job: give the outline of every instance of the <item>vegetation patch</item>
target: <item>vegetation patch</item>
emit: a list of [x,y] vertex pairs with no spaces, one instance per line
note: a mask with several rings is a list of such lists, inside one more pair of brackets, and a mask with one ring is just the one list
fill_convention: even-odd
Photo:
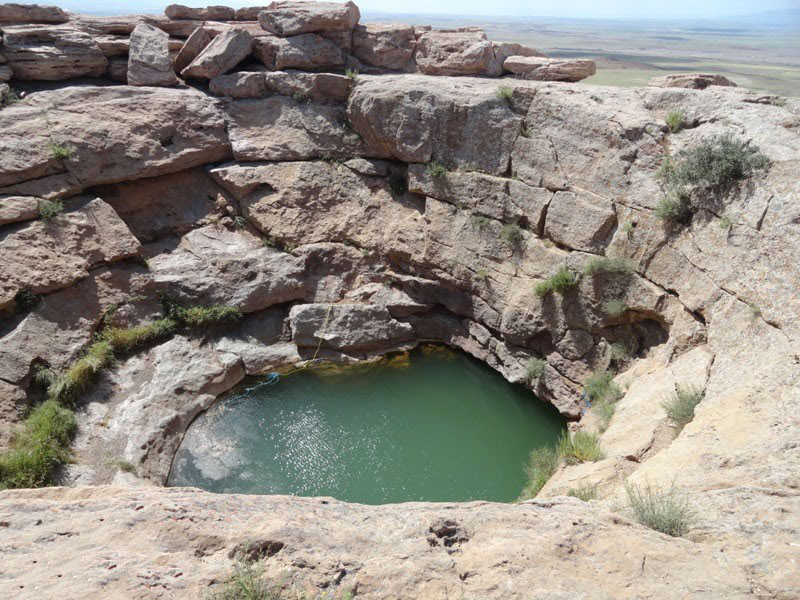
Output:
[[520,496],[520,500],[530,499],[535,497],[555,472],[558,467],[560,458],[554,448],[547,447],[542,448],[537,448],[532,451],[525,467],[527,482]]
[[440,163],[435,161],[430,161],[426,166],[426,172],[429,176],[434,177],[442,177],[446,174],[447,170],[445,166]]
[[6,85],[0,84],[0,109],[1,109],[16,103],[20,100],[16,93],[13,89]]
[[48,147],[54,159],[63,160],[71,157],[73,152],[71,148],[65,145],[52,141],[48,141]]
[[592,403],[595,412],[598,416],[600,421],[600,430],[605,432],[615,412],[617,402],[622,398],[623,394],[622,389],[613,381],[614,377],[614,373],[609,370],[602,370],[594,373],[586,380],[584,387],[587,396]]
[[594,257],[584,266],[584,274],[589,275],[596,275],[602,273],[620,273],[624,274],[631,273],[634,269],[634,265],[629,259],[622,257]]
[[39,215],[44,222],[48,223],[52,222],[55,218],[64,212],[64,206],[61,200],[52,200],[42,199],[38,201]]
[[699,388],[691,386],[684,387],[679,385],[670,399],[662,404],[662,405],[668,416],[675,424],[675,435],[677,436],[687,424],[693,420],[695,408],[704,399],[704,391]]
[[526,363],[524,377],[527,382],[531,384],[537,382],[543,376],[547,364],[545,360],[541,359],[533,358]]
[[691,507],[688,496],[685,492],[677,488],[673,482],[669,488],[662,489],[652,486],[648,483],[642,486],[627,483],[626,488],[629,507],[634,517],[640,524],[673,537],[680,537],[685,535],[694,524],[696,517]]
[[345,76],[354,81],[358,78],[358,70],[349,68],[345,70]]
[[680,151],[673,166],[666,171],[666,176],[671,183],[678,185],[696,185],[708,188],[724,188],[737,181],[753,175],[757,171],[765,169],[770,165],[769,159],[760,152],[759,148],[728,134],[721,136],[715,136],[690,149]]
[[655,209],[655,215],[661,220],[678,224],[688,224],[692,216],[692,210],[687,196],[683,192],[673,191],[661,200],[657,205]]
[[567,496],[577,498],[585,502],[597,499],[598,495],[597,484],[592,485],[582,482],[577,487],[568,489]]
[[679,110],[673,110],[668,113],[665,120],[667,127],[670,133],[676,133],[685,127],[686,123],[685,119],[685,115],[683,111],[678,109]]
[[567,464],[571,465],[586,462],[595,462],[604,458],[605,455],[600,447],[599,439],[596,433],[582,430],[571,436],[565,431],[559,439],[557,445],[556,451],[560,457],[564,459]]
[[25,313],[29,312],[38,305],[41,300],[41,296],[35,293],[29,288],[23,288],[16,293],[14,299],[16,311],[19,313]]
[[610,299],[603,302],[601,306],[602,312],[609,316],[617,318],[621,316],[630,309],[629,308],[625,301],[621,299]]
[[496,91],[496,97],[500,100],[504,102],[509,106],[513,105],[512,104],[513,94],[513,88],[506,86],[499,86]]
[[491,224],[491,220],[489,218],[482,215],[470,215],[470,224],[472,228],[482,232],[488,230]]
[[534,290],[537,296],[543,297],[552,292],[563,294],[570,289],[579,283],[579,279],[567,266],[562,266],[556,273],[546,280],[535,285]]
[[304,104],[310,102],[311,96],[305,91],[298,91],[293,94],[292,97],[295,102],[299,104]]
[[501,229],[500,235],[504,242],[509,245],[514,246],[518,245],[524,238],[523,230],[518,224],[506,224]]

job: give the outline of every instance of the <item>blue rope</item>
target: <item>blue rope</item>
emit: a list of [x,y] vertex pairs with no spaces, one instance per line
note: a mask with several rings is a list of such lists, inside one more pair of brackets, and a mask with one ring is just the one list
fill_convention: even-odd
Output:
[[265,379],[254,386],[246,389],[245,393],[251,392],[264,386],[277,384],[280,378],[279,374],[275,372],[270,372]]

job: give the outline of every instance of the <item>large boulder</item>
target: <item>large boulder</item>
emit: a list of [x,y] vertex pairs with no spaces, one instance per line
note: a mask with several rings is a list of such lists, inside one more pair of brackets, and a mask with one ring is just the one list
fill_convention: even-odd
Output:
[[553,81],[576,82],[596,74],[595,62],[590,60],[544,58],[537,56],[509,56],[503,63],[503,69],[525,79],[543,81]]
[[37,25],[3,27],[4,34],[2,52],[12,70],[15,79],[24,80],[61,80],[87,76],[98,77],[104,76],[108,65],[106,57],[89,34],[67,26]]
[[36,197],[18,196],[9,196],[5,197],[0,197],[0,225],[4,225],[12,223],[35,219],[39,214],[39,201]]
[[178,80],[173,69],[173,65],[169,50],[169,36],[161,30],[147,24],[139,24],[131,35],[127,74],[127,81],[129,85],[138,86],[168,86],[177,85]]
[[70,18],[66,12],[57,6],[42,6],[35,4],[4,3],[6,4],[0,4],[0,24],[33,24],[37,23],[48,24],[59,24],[68,22]]
[[343,66],[345,61],[341,49],[332,42],[316,34],[310,33],[286,38],[271,36],[258,37],[253,40],[253,55],[271,70],[297,69],[310,70],[329,69]]
[[289,314],[289,321],[292,332],[292,339],[298,347],[319,347],[345,352],[359,352],[389,349],[402,344],[412,342],[416,337],[412,325],[395,320],[384,306],[357,304],[305,304],[293,306]]
[[183,77],[189,78],[210,80],[231,70],[250,54],[252,46],[252,37],[246,30],[231,28],[217,35],[214,39],[181,73]]
[[394,157],[405,162],[426,163],[435,160],[451,168],[458,167],[498,175],[506,173],[511,148],[521,129],[521,119],[502,101],[497,98],[497,83],[491,80],[458,78],[434,78],[422,76],[394,75],[390,76],[360,76],[350,97],[348,112],[352,124],[374,154]]
[[265,84],[265,73],[256,71],[242,71],[229,74],[217,76],[210,81],[209,86],[210,91],[213,95],[240,99],[245,98],[256,98],[266,96],[267,92]]
[[342,103],[347,101],[352,87],[352,80],[345,76],[329,73],[306,73],[298,71],[276,71],[262,75],[267,92],[275,93],[287,96],[307,98],[316,102],[323,102]]
[[[190,304],[206,303],[236,306],[243,312],[252,312],[301,298],[305,295],[304,260],[265,246],[262,240],[245,230],[229,231],[214,224],[192,231],[184,236],[177,247],[151,257],[148,262],[157,285],[171,296]],[[158,251],[156,245],[148,251]]]
[[164,12],[167,17],[174,20],[200,20],[223,21],[230,21],[234,19],[235,12],[233,8],[224,6],[191,7],[178,4],[172,4],[167,6]]
[[531,57],[544,57],[544,55],[536,50],[522,45],[518,43],[502,42],[492,42],[493,58],[489,65],[488,74],[494,76],[501,76],[504,72],[504,64],[507,58],[514,56]]
[[659,77],[651,79],[648,85],[653,87],[672,88],[705,89],[710,86],[714,86],[737,87],[737,84],[726,77],[718,74],[687,73],[689,74],[676,74]]
[[0,263],[0,310],[11,306],[17,293],[25,289],[38,294],[45,294],[66,287],[87,276],[90,270],[98,266],[138,255],[141,248],[139,243],[112,208],[100,199],[84,198],[70,201],[69,210],[48,223],[38,220],[18,225],[7,231],[0,241],[0,254],[5,258]]
[[186,40],[176,56],[174,62],[174,68],[175,72],[180,73],[194,61],[201,52],[209,45],[214,36],[204,27],[197,27]]
[[[161,175],[229,158],[230,148],[225,130],[225,120],[215,101],[204,94],[189,89],[114,87],[71,87],[33,94],[25,102],[0,110],[0,193],[41,196],[62,184],[64,195],[78,193],[81,189],[95,185]],[[66,148],[68,156],[56,155],[51,146],[54,142]]]
[[613,228],[616,223],[616,216],[613,205],[602,197],[592,196],[585,192],[557,191],[551,200],[547,211],[544,231],[544,235],[561,246],[589,252],[599,252],[608,244]]
[[474,28],[463,28],[452,30],[438,30],[426,32],[418,38],[416,46],[415,59],[420,71],[427,75],[441,75],[448,76],[485,74],[489,69],[494,57],[493,48],[482,29]]
[[331,2],[299,1],[273,1],[266,9],[259,14],[259,21],[263,29],[282,37],[287,37],[310,32],[350,30],[357,24],[360,18],[360,12],[358,8],[353,2],[349,1],[342,4]]
[[346,115],[343,109],[336,106],[307,102],[307,98],[292,98],[280,96],[273,96],[263,99],[241,100],[233,102],[229,109],[230,119],[228,133],[236,160],[300,160],[324,157],[349,157],[367,152],[360,138],[348,129]]
[[356,26],[353,31],[352,44],[352,51],[354,56],[365,64],[377,68],[401,71],[411,71],[415,70],[413,58],[416,45],[416,39],[414,27],[405,25],[384,25],[371,24]]

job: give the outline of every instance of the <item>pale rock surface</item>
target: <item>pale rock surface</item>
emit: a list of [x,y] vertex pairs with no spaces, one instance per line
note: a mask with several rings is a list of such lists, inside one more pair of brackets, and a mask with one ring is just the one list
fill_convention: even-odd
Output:
[[292,332],[292,340],[299,347],[322,347],[344,352],[360,352],[392,349],[404,343],[412,342],[415,337],[412,325],[395,320],[384,306],[355,304],[300,304],[292,307],[289,314],[289,322]]
[[89,271],[97,266],[137,255],[141,249],[140,245],[110,206],[98,199],[81,198],[70,201],[69,210],[48,223],[39,220],[18,225],[6,231],[0,239],[0,253],[5,258],[0,263],[0,308],[8,307],[21,289],[28,289],[38,294],[45,294],[71,285],[88,275]]
[[252,37],[245,29],[230,28],[224,31],[216,36],[205,48],[180,74],[185,78],[204,79],[209,80],[230,71],[250,54],[252,46]]
[[346,76],[329,73],[305,73],[298,71],[278,71],[265,74],[265,84],[268,92],[289,96],[296,96],[323,103],[343,103],[347,101],[352,87],[352,80]]
[[34,4],[5,3],[0,5],[0,24],[12,24],[16,23],[23,24],[45,23],[50,24],[59,24],[68,22],[71,18],[65,11],[56,6],[45,6]]
[[266,9],[259,14],[259,21],[263,29],[282,37],[287,37],[310,32],[350,30],[359,22],[360,12],[357,6],[351,0],[343,3],[307,1],[280,0],[271,3]]
[[241,71],[229,74],[216,76],[209,83],[209,89],[212,94],[216,96],[223,96],[237,99],[262,97],[267,95],[267,91],[265,83],[265,73],[258,71]]
[[168,18],[178,20],[200,20],[223,21],[229,21],[234,20],[234,9],[226,6],[191,7],[178,4],[172,4],[167,6],[164,12]]
[[177,85],[178,80],[173,69],[173,65],[169,50],[169,36],[164,32],[148,24],[139,24],[131,35],[127,74],[128,85],[139,86],[170,86]]
[[723,75],[715,74],[689,73],[691,74],[676,74],[653,78],[648,84],[649,86],[667,88],[685,88],[701,90],[711,86],[737,87],[738,85]]
[[84,76],[99,77],[105,74],[108,64],[107,59],[91,36],[74,28],[63,25],[26,25],[4,27],[2,53],[12,70],[15,79],[24,80],[61,80]]
[[603,249],[608,243],[616,222],[616,215],[612,204],[601,198],[592,198],[587,193],[562,191],[557,191],[550,202],[544,227],[544,235],[558,244],[578,250],[597,252]]
[[536,50],[517,43],[505,42],[492,42],[493,58],[489,66],[487,74],[498,77],[504,74],[504,62],[510,57],[544,57],[544,55]]
[[176,73],[180,73],[194,61],[201,52],[209,45],[213,38],[212,34],[205,27],[198,27],[188,37],[180,49],[174,60],[174,69]]
[[39,201],[36,197],[20,196],[9,196],[5,197],[0,197],[0,225],[4,225],[17,222],[35,219],[39,214]]
[[356,26],[353,31],[353,55],[366,65],[379,68],[400,71],[415,71],[415,66],[413,58],[416,45],[416,39],[414,27],[409,25],[387,25],[370,24]]
[[270,36],[257,37],[253,41],[252,54],[270,70],[300,69],[305,70],[312,70],[329,69],[344,66],[344,60],[341,49],[330,41],[314,33],[308,33],[285,38]]
[[245,230],[229,231],[214,224],[192,231],[182,237],[176,248],[168,245],[165,252],[156,254],[150,249],[148,264],[158,287],[186,305],[215,304],[235,306],[245,313],[303,298],[305,293],[303,260],[265,246],[262,240]]
[[509,56],[502,64],[504,70],[515,74],[525,79],[543,81],[557,81],[576,82],[596,74],[596,67],[594,61],[588,60],[546,58],[538,56]]
[[459,75],[478,75],[486,73],[489,69],[494,58],[493,48],[482,29],[474,28],[465,28],[454,30],[436,30],[425,33],[418,37],[414,57],[419,70],[426,75],[454,76]]

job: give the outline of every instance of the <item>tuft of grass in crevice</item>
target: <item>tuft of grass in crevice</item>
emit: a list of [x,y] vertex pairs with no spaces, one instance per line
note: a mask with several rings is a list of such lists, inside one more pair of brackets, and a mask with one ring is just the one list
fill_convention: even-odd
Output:
[[581,430],[571,436],[565,431],[559,439],[557,444],[556,451],[561,458],[569,465],[585,462],[595,462],[604,458],[605,456],[600,446],[599,438],[596,433]]
[[607,315],[616,318],[620,317],[628,311],[629,307],[623,299],[610,299],[603,302],[601,306],[602,312]]
[[29,312],[41,302],[42,298],[41,296],[35,293],[29,288],[22,288],[14,295],[15,309],[17,313],[25,313]]
[[577,498],[584,502],[588,502],[597,499],[598,495],[598,484],[589,484],[581,482],[577,487],[568,489],[567,496]]
[[715,189],[723,189],[736,181],[749,177],[757,171],[768,168],[771,162],[755,145],[751,146],[746,142],[729,134],[706,139],[693,148],[680,151],[677,155],[673,167],[667,171],[667,181],[677,185],[694,185]]
[[64,206],[61,200],[54,200],[40,199],[38,203],[39,215],[42,220],[46,223],[49,223],[64,212]]
[[665,123],[670,133],[676,133],[685,127],[686,123],[685,113],[681,110],[677,109],[669,112],[666,116]]
[[435,161],[432,161],[426,164],[426,172],[429,176],[434,177],[443,177],[447,172],[446,167],[440,163]]
[[686,535],[696,521],[696,515],[691,507],[687,493],[677,488],[673,482],[668,488],[664,489],[653,486],[649,483],[639,486],[632,484],[626,484],[626,490],[629,507],[636,521],[647,527],[673,537],[681,537]]
[[345,70],[345,76],[354,81],[357,80],[358,76],[358,70],[350,68],[349,68]]
[[480,232],[483,232],[489,229],[491,225],[491,221],[488,217],[481,215],[474,215],[474,214],[470,216],[470,224],[472,228]]
[[51,140],[48,143],[48,148],[53,158],[60,160],[64,160],[70,158],[73,153],[72,149],[68,146],[64,144],[60,144]]
[[584,388],[589,399],[592,403],[594,412],[598,416],[600,423],[599,427],[601,432],[605,431],[608,427],[616,409],[616,405],[623,395],[622,389],[613,381],[614,377],[614,373],[609,370],[601,370],[594,373],[588,378],[584,384]]
[[308,92],[304,91],[296,91],[292,96],[293,100],[298,104],[305,104],[311,101],[311,97]]
[[579,283],[579,278],[567,266],[561,266],[556,273],[546,280],[538,283],[534,288],[535,294],[541,298],[552,292],[563,294],[570,289]]
[[500,100],[504,102],[510,107],[512,103],[514,89],[508,86],[499,86],[496,91],[496,97]]
[[526,364],[525,368],[524,379],[530,384],[535,384],[544,374],[547,363],[544,359],[532,358]]
[[554,448],[546,447],[532,449],[525,467],[527,482],[520,495],[520,500],[534,498],[556,471],[559,465],[560,458]]
[[588,261],[584,268],[584,274],[589,275],[596,275],[602,273],[607,273],[628,274],[633,272],[634,266],[631,260],[623,257],[594,257]]
[[210,596],[210,600],[281,600],[280,589],[268,581],[262,567],[258,567],[243,560],[238,560],[234,567],[233,571],[225,581],[214,589]]
[[523,241],[524,237],[522,228],[517,224],[506,224],[501,227],[500,235],[505,243],[512,246],[518,246]]
[[664,221],[684,225],[688,224],[691,220],[693,212],[687,196],[685,193],[678,191],[673,191],[661,200],[660,200],[655,209],[655,213],[656,217]]
[[675,423],[675,436],[679,435],[685,426],[693,420],[695,409],[698,404],[704,399],[704,390],[693,386],[682,386],[678,385],[669,400],[665,401],[662,405],[668,416]]

